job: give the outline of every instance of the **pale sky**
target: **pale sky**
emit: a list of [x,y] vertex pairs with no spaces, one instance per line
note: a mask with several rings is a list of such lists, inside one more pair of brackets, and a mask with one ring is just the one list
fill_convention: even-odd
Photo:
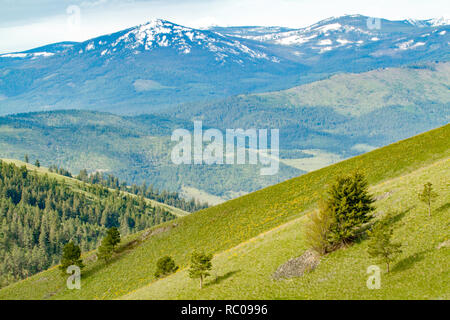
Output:
[[152,19],[159,18],[190,27],[206,27],[211,25],[232,26],[253,25],[297,27],[305,27],[328,17],[349,14],[360,14],[394,20],[412,19],[425,19],[442,17],[450,18],[449,0],[342,0],[338,1],[328,0],[187,0],[180,1],[172,0],[6,0],[0,0],[0,53],[21,51],[48,44],[63,41],[82,41],[97,36],[110,33],[147,22]]

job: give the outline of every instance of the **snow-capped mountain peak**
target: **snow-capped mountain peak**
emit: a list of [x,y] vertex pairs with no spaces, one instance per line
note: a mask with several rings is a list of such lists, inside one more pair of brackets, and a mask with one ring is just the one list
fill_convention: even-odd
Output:
[[450,25],[450,19],[442,17],[438,18],[436,18],[428,20],[427,19],[429,25],[433,27],[440,26]]
[[441,17],[437,18],[429,19],[425,20],[409,19],[405,20],[410,24],[417,27],[436,27],[450,25],[450,19],[444,18],[445,17]]
[[146,50],[150,50],[156,47],[167,47],[170,45],[174,45],[179,50],[185,53],[190,53],[189,47],[187,44],[187,40],[193,40],[194,30],[190,28],[180,26],[164,20],[158,19],[138,26],[126,32],[115,40],[111,45],[111,47],[116,47],[121,44],[124,44],[126,48],[135,49],[142,47]]
[[193,50],[198,50],[207,51],[213,55],[215,60],[221,62],[233,61],[242,64],[244,60],[249,59],[256,61],[259,60],[266,60],[275,63],[280,62],[277,58],[272,56],[255,46],[250,47],[235,39],[231,39],[218,33],[207,30],[201,30],[183,26],[161,19],[157,19],[122,32],[90,40],[85,42],[79,52],[81,54],[92,51],[99,51],[101,56],[112,56],[115,52],[130,51],[135,54],[139,54],[165,48],[175,50],[178,54],[185,55],[191,54]]
[[[420,45],[398,45],[413,39],[415,44],[428,43],[427,39],[433,39],[437,36],[448,37],[446,29],[450,20],[443,18],[424,20],[415,20],[391,21],[383,19],[375,19],[361,15],[346,15],[339,17],[331,17],[304,28],[294,29],[279,27],[213,27],[206,29],[198,29],[182,26],[163,19],[158,19],[115,33],[91,39],[81,43],[56,44],[24,52],[0,55],[0,58],[33,59],[46,58],[68,54],[86,56],[100,57],[101,61],[133,55],[145,55],[174,53],[181,57],[204,56],[213,61],[223,64],[230,62],[242,65],[259,62],[278,63],[286,58],[298,61],[297,57],[327,53],[342,50],[352,50],[366,46],[374,49],[373,44],[385,45],[386,48],[377,49],[375,54],[390,54],[399,50],[398,48],[418,49]],[[295,48],[288,56],[273,53],[271,46]],[[438,43],[446,43],[441,38]]]
[[56,56],[60,54],[74,53],[80,55],[100,56],[107,59],[116,57],[122,54],[130,54],[137,55],[154,52],[160,50],[170,50],[182,56],[190,55],[193,51],[199,52],[207,52],[216,62],[223,63],[231,62],[244,65],[246,61],[254,62],[263,61],[271,63],[279,63],[280,59],[267,52],[260,46],[243,43],[237,39],[208,30],[201,30],[183,26],[161,19],[155,19],[143,24],[115,33],[95,38],[68,46],[63,50],[52,50],[51,46],[43,47],[43,52],[25,52],[0,55],[0,58],[32,58]]
[[341,17],[332,17],[318,22],[308,27],[279,32],[273,32],[261,35],[244,35],[241,37],[253,40],[281,45],[292,46],[311,46],[316,47],[318,51],[325,52],[322,46],[334,43],[339,47],[345,44],[358,43],[363,35],[368,40],[374,37],[375,33],[367,27],[367,17],[360,15],[349,15]]
[[[208,100],[244,93],[280,90],[324,76],[342,72],[361,72],[373,69],[433,61],[449,61],[450,29],[445,19],[432,19],[420,26],[416,22],[380,20],[358,15],[327,19],[305,28],[296,29],[280,27],[255,26],[215,27],[204,30],[186,27],[160,19],[110,34],[79,42],[56,43],[26,51],[0,55],[0,93],[3,110],[14,110],[18,112],[29,110],[28,105],[33,104],[33,110],[53,108],[75,108],[83,106],[97,110],[128,110],[129,106],[136,105],[136,110],[158,109],[168,105],[175,106],[181,103]],[[30,102],[29,97],[38,92]],[[19,83],[10,87],[9,83]]]
[[[443,39],[435,39],[436,36],[445,36],[447,31],[443,30],[448,24],[448,20],[444,18],[424,20],[412,20],[394,21],[378,18],[373,18],[361,15],[346,15],[339,17],[332,17],[318,22],[310,26],[298,29],[285,30],[278,32],[271,32],[255,34],[244,28],[240,30],[232,29],[231,33],[221,30],[224,34],[265,43],[295,48],[294,55],[301,57],[334,52],[341,50],[359,50],[364,46],[375,55],[390,55],[395,54],[400,50],[415,50],[437,41],[441,44],[445,43]],[[399,45],[399,43],[410,41],[410,45]],[[436,48],[436,44],[432,47]],[[429,30],[431,28],[436,30]]]

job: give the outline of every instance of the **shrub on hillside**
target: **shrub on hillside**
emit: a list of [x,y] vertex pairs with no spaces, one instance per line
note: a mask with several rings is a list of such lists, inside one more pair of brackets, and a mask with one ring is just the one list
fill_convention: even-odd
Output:
[[177,271],[179,267],[176,265],[174,260],[169,256],[165,256],[165,257],[160,258],[157,263],[157,268],[155,273],[155,277],[158,278],[166,276],[171,274]]
[[357,236],[361,229],[362,225],[370,221],[372,217],[370,214],[374,209],[373,204],[374,201],[368,191],[368,185],[363,175],[359,173],[355,173],[351,175],[338,177],[328,190],[328,198],[320,203],[318,210],[311,214],[304,228],[305,239],[308,247],[321,255],[328,253],[345,244],[352,242]]
[[322,202],[319,209],[314,212],[308,217],[308,221],[305,225],[304,230],[306,244],[314,251],[320,255],[323,255],[327,253],[331,250],[331,244],[329,240],[330,230],[331,225],[332,221],[332,214],[331,210],[327,207],[326,203]]

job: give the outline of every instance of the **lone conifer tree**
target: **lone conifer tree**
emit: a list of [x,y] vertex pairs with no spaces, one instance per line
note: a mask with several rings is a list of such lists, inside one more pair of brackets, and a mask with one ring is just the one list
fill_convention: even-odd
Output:
[[431,217],[432,202],[433,202],[436,197],[437,199],[438,194],[437,193],[433,191],[432,184],[429,182],[424,185],[424,188],[422,192],[418,194],[419,200],[425,203],[428,207],[429,216]]
[[374,209],[373,204],[374,200],[368,191],[368,184],[364,176],[357,172],[349,176],[339,177],[329,190],[329,197],[326,204],[331,211],[332,221],[330,228],[330,242],[337,245],[346,243],[353,240],[356,236],[361,226],[372,218],[370,214]]
[[77,265],[81,270],[84,266],[81,259],[80,260],[81,255],[81,251],[80,247],[76,245],[71,241],[64,246],[63,250],[63,254],[61,259],[61,263],[60,270],[61,270],[63,275],[65,275],[67,268],[72,265]]
[[191,262],[189,270],[189,276],[193,279],[200,279],[200,290],[203,286],[203,280],[210,275],[209,272],[212,268],[212,262],[211,262],[213,255],[211,254],[206,254],[202,253],[194,252],[191,257]]
[[393,228],[387,223],[388,219],[384,219],[384,220],[377,223],[368,233],[370,238],[368,246],[368,252],[370,256],[375,257],[379,259],[383,262],[387,264],[387,272],[390,272],[390,265],[401,252],[401,243],[392,243]]

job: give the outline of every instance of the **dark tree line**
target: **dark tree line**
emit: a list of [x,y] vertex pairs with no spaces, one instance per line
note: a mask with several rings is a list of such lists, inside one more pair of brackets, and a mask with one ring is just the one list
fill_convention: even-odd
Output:
[[125,196],[117,190],[112,191],[101,185],[88,185],[80,182],[69,186],[65,181],[59,180],[27,170],[25,166],[20,167],[0,161],[0,287],[36,273],[60,262],[63,247],[69,240],[80,246],[82,251],[91,250],[97,248],[107,229],[117,227],[122,235],[132,233],[175,218],[172,214],[158,207],[153,207],[141,196]]
[[57,173],[57,174],[72,178],[73,177],[71,173],[67,170],[62,168],[57,167],[56,165],[53,165],[48,168],[48,169],[50,172]]

